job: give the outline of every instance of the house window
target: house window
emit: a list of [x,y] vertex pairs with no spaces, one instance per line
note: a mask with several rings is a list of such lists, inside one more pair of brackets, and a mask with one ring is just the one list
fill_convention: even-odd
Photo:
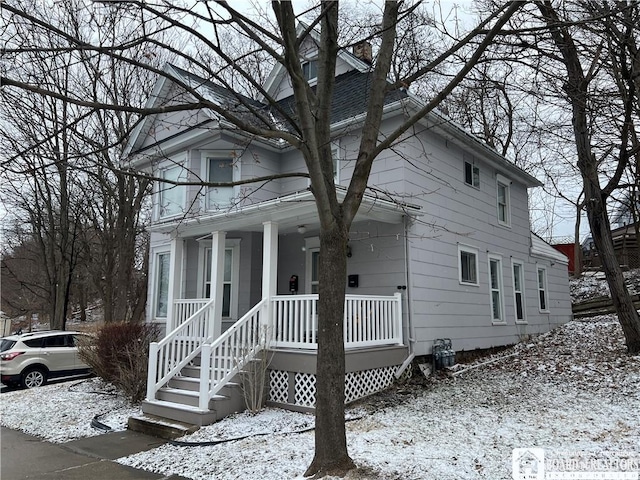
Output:
[[464,163],[465,171],[465,183],[474,187],[479,188],[480,186],[480,176],[479,167],[475,165],[465,161]]
[[478,285],[478,250],[470,247],[459,245],[458,249],[459,257],[459,280],[461,284]]
[[513,275],[514,295],[515,317],[516,322],[526,322],[525,312],[524,281],[524,266],[521,262],[512,262]]
[[500,224],[506,225],[510,225],[510,181],[498,174],[497,181],[497,206],[498,220]]
[[[158,186],[158,201],[159,207],[158,218],[164,218],[182,214],[184,210],[184,201],[185,193],[184,186],[180,186],[170,183],[160,182]],[[165,169],[160,172],[161,179],[171,182],[175,182],[184,181],[184,171],[181,165],[176,165]]]
[[[209,183],[231,183],[233,180],[233,170],[234,162],[233,158],[227,157],[207,157],[207,167],[208,171],[207,178]],[[221,206],[227,206],[232,202],[233,194],[233,186],[219,186],[215,187],[208,187],[207,194],[207,209],[215,209]]]
[[302,63],[302,69],[304,78],[308,81],[310,81],[317,78],[317,60],[311,60]]
[[311,293],[315,294],[320,292],[319,291],[319,249],[313,249],[310,251],[311,261]]
[[155,255],[155,291],[154,314],[155,318],[166,318],[168,310],[169,290],[170,252],[162,252]]
[[[237,293],[237,287],[238,265],[237,259],[238,255],[237,247],[226,247],[224,254],[223,283],[222,316],[227,317],[235,318],[237,314],[235,306],[237,303],[236,297]],[[211,298],[211,286],[212,248],[205,248],[205,263],[203,284],[204,286],[204,298]]]
[[305,293],[319,293],[319,266],[320,242],[318,237],[305,238],[306,260],[305,277]]
[[489,256],[489,274],[490,294],[490,298],[492,317],[492,323],[504,323],[503,308],[503,290],[502,267],[502,262],[500,258]]
[[548,312],[548,294],[546,268],[542,267],[538,267],[537,270],[538,291],[539,307],[540,312]]
[[340,180],[339,170],[340,168],[340,151],[338,142],[337,143],[332,144],[332,148],[333,167],[334,179],[334,184],[338,185]]

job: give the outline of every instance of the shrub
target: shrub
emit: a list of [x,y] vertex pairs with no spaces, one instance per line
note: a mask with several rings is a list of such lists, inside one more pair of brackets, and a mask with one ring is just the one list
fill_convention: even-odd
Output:
[[105,381],[111,383],[126,395],[132,402],[136,403],[142,400],[146,393],[147,369],[150,342],[157,340],[159,333],[157,325],[142,323],[111,323],[103,326],[89,344],[79,346],[79,355],[93,370],[96,375]]

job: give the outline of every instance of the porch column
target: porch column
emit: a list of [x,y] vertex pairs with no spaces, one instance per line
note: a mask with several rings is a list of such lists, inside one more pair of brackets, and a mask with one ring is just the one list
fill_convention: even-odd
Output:
[[210,291],[211,299],[214,300],[213,311],[213,317],[209,322],[209,330],[208,334],[214,339],[218,338],[221,334],[222,324],[223,283],[224,281],[224,261],[226,232],[222,231],[212,232],[211,269],[211,286]]
[[[274,222],[269,221],[263,223],[263,261],[262,284],[262,299],[266,300],[264,308],[261,314],[261,321],[263,332],[268,337],[273,334],[272,327],[273,323],[271,305],[269,299],[277,293],[277,274],[278,252],[278,224]],[[269,341],[265,337],[265,342]]]
[[184,244],[184,240],[176,236],[171,238],[170,251],[170,260],[168,291],[168,302],[166,326],[166,333],[170,332],[177,327],[177,322],[179,320],[174,318],[175,310],[175,300],[181,298],[183,261]]
[[262,285],[262,299],[269,298],[277,293],[277,273],[278,251],[278,224],[270,221],[263,223],[264,230],[263,235],[263,262]]

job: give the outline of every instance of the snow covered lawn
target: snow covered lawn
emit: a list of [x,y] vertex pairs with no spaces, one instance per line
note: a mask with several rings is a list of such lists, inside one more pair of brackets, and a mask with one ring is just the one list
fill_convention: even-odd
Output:
[[[349,452],[360,468],[348,475],[353,479],[512,479],[512,452],[514,448],[539,447],[555,457],[587,459],[622,458],[640,464],[640,356],[631,357],[626,354],[620,327],[614,314],[576,321],[491,357],[478,359],[475,363],[457,366],[449,372],[427,381],[416,377],[410,382],[349,407],[347,429]],[[195,479],[299,479],[313,457],[313,416],[275,409],[267,409],[258,415],[238,414],[181,439],[192,442],[248,437],[211,446],[184,447],[165,445],[154,450],[119,459],[120,463],[165,474],[176,474]],[[52,385],[37,390],[11,392],[0,395],[2,406],[1,424],[57,442],[99,434],[88,425],[95,414],[107,413],[100,420],[117,429],[124,429],[127,416],[140,412],[117,396],[98,393],[99,383],[96,379],[79,383]]]

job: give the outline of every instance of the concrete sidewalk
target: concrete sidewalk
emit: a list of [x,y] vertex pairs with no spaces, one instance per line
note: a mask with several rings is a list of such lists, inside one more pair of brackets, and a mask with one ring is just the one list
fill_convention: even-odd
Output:
[[131,431],[113,432],[60,444],[53,444],[38,438],[16,431],[0,427],[1,454],[0,459],[0,478],[8,480],[133,480],[155,479],[160,480],[188,480],[179,476],[165,476],[136,469],[116,463],[112,460],[157,447],[165,443],[164,440]]

